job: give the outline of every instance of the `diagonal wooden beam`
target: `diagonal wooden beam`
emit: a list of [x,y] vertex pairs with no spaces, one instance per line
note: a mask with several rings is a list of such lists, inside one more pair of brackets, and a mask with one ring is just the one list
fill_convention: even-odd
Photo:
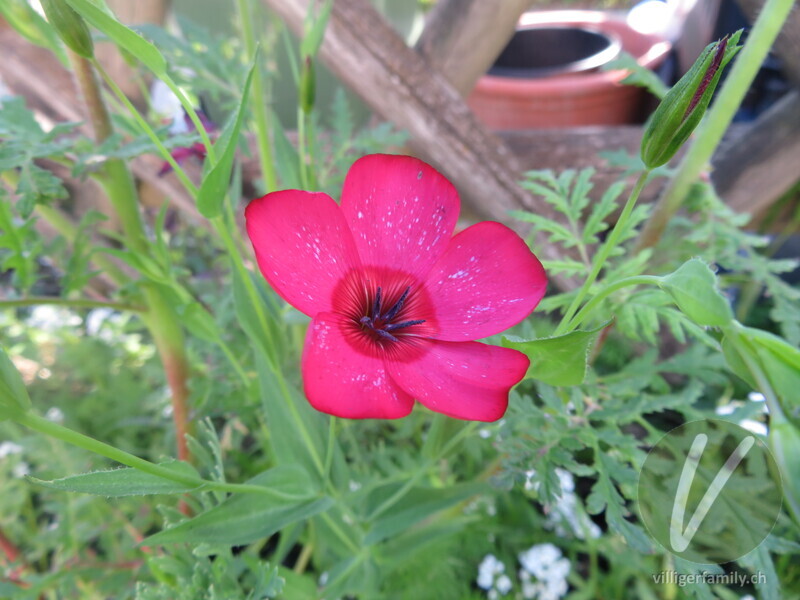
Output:
[[[411,134],[413,150],[431,162],[453,181],[466,202],[479,215],[513,225],[508,213],[514,209],[528,209],[551,218],[558,217],[547,203],[523,190],[517,183],[521,170],[517,159],[504,143],[485,129],[477,120],[454,87],[394,31],[367,0],[335,0],[319,56],[326,65],[376,112]],[[278,14],[295,34],[302,35],[304,19],[314,0],[262,0],[266,5]],[[555,246],[543,246],[541,254],[548,259],[564,258],[561,250]]]
[[434,69],[439,71],[463,97],[467,96],[481,76],[486,73],[513,35],[519,18],[531,5],[533,0],[438,0],[426,18],[425,27],[415,47]]

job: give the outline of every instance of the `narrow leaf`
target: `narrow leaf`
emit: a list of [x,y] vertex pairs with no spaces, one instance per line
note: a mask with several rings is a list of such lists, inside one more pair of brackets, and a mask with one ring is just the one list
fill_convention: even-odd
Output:
[[198,211],[207,218],[214,218],[220,214],[225,196],[229,186],[232,168],[241,128],[244,119],[246,104],[249,97],[249,91],[256,65],[258,54],[256,53],[248,73],[237,110],[235,116],[231,119],[220,137],[214,145],[215,150],[217,150],[218,162],[205,175],[201,183],[197,199]]
[[[174,481],[131,468],[120,468],[111,470],[91,472],[49,481],[41,480],[31,477],[26,478],[31,482],[47,488],[72,492],[84,493],[110,497],[116,497],[161,494],[175,494],[188,492],[199,487]],[[182,461],[173,460],[159,464],[181,476],[199,479],[199,475],[190,464]]]

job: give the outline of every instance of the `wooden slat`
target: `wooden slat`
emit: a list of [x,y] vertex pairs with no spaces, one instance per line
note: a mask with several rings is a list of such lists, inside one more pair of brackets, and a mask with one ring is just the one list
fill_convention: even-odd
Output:
[[[540,198],[532,197],[517,184],[521,168],[510,149],[478,122],[456,90],[396,33],[367,0],[335,0],[320,53],[320,59],[376,112],[410,133],[414,150],[444,173],[457,187],[466,203],[482,217],[495,219],[519,227],[508,216],[509,210],[525,208],[552,218],[557,218],[550,206]],[[308,0],[262,0],[281,17],[295,34],[302,35],[304,21],[312,2]],[[542,249],[546,258],[563,258],[562,252],[556,246],[547,246]]]
[[477,81],[490,67],[511,38],[521,14],[531,6],[533,0],[439,0],[426,18],[425,27],[415,47],[434,69],[438,70],[463,97],[467,96]]

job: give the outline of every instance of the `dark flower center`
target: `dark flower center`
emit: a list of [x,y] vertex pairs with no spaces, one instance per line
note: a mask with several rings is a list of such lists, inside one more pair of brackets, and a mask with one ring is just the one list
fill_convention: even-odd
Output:
[[416,325],[425,323],[426,319],[419,319],[405,320],[397,318],[401,311],[410,292],[410,286],[406,287],[403,293],[389,309],[383,312],[382,288],[378,285],[370,313],[360,318],[359,323],[366,329],[383,339],[396,342],[400,340],[392,333]]

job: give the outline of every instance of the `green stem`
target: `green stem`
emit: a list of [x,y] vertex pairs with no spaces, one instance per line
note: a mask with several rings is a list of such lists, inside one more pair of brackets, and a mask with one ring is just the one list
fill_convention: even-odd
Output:
[[[152,285],[146,285],[143,291],[148,310],[141,318],[152,335],[161,359],[172,395],[173,418],[175,425],[178,456],[181,460],[188,460],[190,456],[185,435],[190,432],[191,426],[188,415],[188,402],[189,394],[187,382],[189,371],[182,328],[173,307],[162,292]],[[126,164],[122,160],[116,159],[107,162],[98,176],[121,222],[126,245],[130,250],[148,257],[151,251],[140,209],[138,194],[134,180]],[[70,58],[95,128],[96,142],[102,143],[113,131],[93,67],[99,65],[70,52]],[[118,89],[111,78],[104,76],[112,87]],[[129,103],[122,93],[123,102]]]
[[570,331],[581,325],[588,315],[606,298],[614,292],[624,287],[649,284],[658,285],[662,278],[655,276],[641,275],[622,279],[607,285],[595,294],[568,323],[566,327],[566,331]]
[[32,412],[25,412],[14,416],[14,420],[30,429],[80,448],[105,457],[124,465],[152,475],[184,485],[188,487],[235,493],[258,493],[288,499],[298,499],[307,497],[288,494],[267,487],[249,484],[237,484],[213,481],[177,472],[146,460],[51,421]]
[[575,314],[612,252],[616,247],[629,219],[638,198],[647,181],[650,171],[648,170],[640,174],[622,211],[613,229],[593,260],[592,269],[564,315],[553,335],[557,336],[566,333]]
[[306,145],[306,134],[305,130],[306,124],[306,116],[303,110],[298,105],[297,114],[298,138],[298,151],[299,165],[301,184],[303,189],[309,191],[308,159]]
[[329,425],[328,440],[324,470],[323,476],[325,479],[326,484],[330,482],[330,477],[333,458],[336,435],[336,417],[330,415],[329,420]]
[[668,222],[681,206],[691,187],[706,167],[774,42],[794,4],[794,0],[767,0],[749,33],[743,49],[733,65],[704,120],[698,128],[692,144],[656,205],[638,241],[637,249],[654,246],[660,238]]
[[41,305],[57,305],[75,308],[84,308],[88,309],[97,308],[107,308],[119,311],[138,312],[142,312],[146,310],[144,307],[112,302],[87,299],[73,299],[57,297],[39,296],[34,296],[9,300],[0,300],[0,308],[6,308]]
[[[256,64],[251,85],[251,108],[255,117],[256,138],[259,154],[261,169],[264,180],[265,189],[267,193],[277,190],[277,178],[272,156],[272,152],[269,139],[269,127],[267,109],[267,98],[262,71]],[[256,56],[256,45],[254,32],[255,24],[255,16],[251,10],[247,0],[237,0],[238,8],[247,56]]]

